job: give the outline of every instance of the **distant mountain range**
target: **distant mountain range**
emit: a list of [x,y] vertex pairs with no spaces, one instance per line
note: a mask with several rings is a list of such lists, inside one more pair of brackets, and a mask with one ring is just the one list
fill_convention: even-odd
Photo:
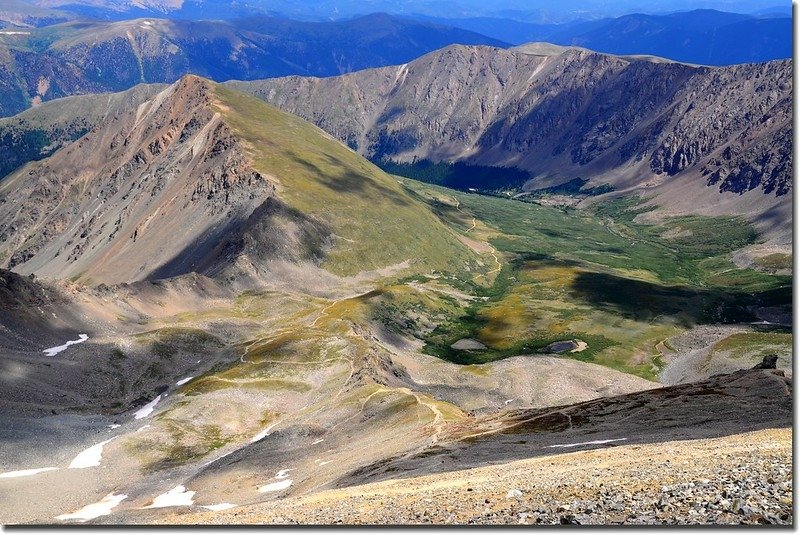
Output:
[[[310,121],[375,162],[420,167],[429,174],[434,164],[469,166],[470,183],[448,183],[452,187],[495,190],[506,177],[516,191],[530,191],[567,184],[581,195],[615,191],[659,197],[659,204],[679,213],[707,212],[744,215],[767,222],[773,228],[763,230],[781,241],[791,239],[787,222],[791,219],[792,63],[787,60],[727,67],[696,67],[655,58],[611,56],[582,49],[540,44],[508,49],[483,46],[450,46],[408,63],[325,78],[294,76],[253,81],[230,81],[229,86],[262,99]],[[38,160],[114,116],[124,106],[135,107],[159,90],[159,86],[137,86],[136,90],[112,96],[83,96],[47,104],[0,122],[0,154],[10,155],[0,177],[31,160]]]
[[[143,18],[113,22],[82,20],[61,21],[77,15],[46,7],[31,6],[22,0],[11,0],[0,12],[8,27],[0,30],[0,116],[10,116],[40,102],[69,95],[123,90],[139,83],[171,83],[188,72],[216,80],[251,80],[293,75],[326,77],[373,67],[406,63],[424,54],[452,44],[508,47],[510,43],[545,41],[621,55],[653,55],[693,64],[723,65],[791,58],[791,19],[779,16],[754,16],[703,10],[659,16],[641,15],[566,24],[533,24],[503,19],[416,19],[380,14],[333,22],[305,22],[261,15],[232,20],[199,21]],[[147,13],[160,10],[174,16],[169,3],[141,3]],[[123,2],[117,13],[122,17],[132,13]]]
[[171,83],[189,72],[220,81],[235,79],[255,79],[296,74],[316,76],[330,76],[366,68],[407,62],[426,53],[454,43],[506,46],[503,42],[465,30],[376,14],[341,22],[312,23],[267,17],[255,17],[233,21],[196,21],[153,19],[139,19],[119,22],[75,21],[44,27],[0,31],[0,116],[12,115],[46,100],[76,94],[124,90],[138,83],[159,82]]
[[617,0],[610,2],[599,0],[539,0],[535,3],[525,0],[503,0],[492,2],[481,0],[201,0],[7,0],[11,5],[28,4],[31,8],[57,10],[66,15],[111,20],[122,20],[139,17],[167,16],[171,18],[199,20],[204,19],[227,19],[266,14],[301,20],[325,21],[346,19],[376,12],[386,12],[397,15],[409,15],[420,14],[426,16],[462,18],[486,17],[503,18],[542,24],[564,23],[580,19],[594,20],[636,13],[658,14],[702,8],[757,14],[771,14],[777,12],[790,16],[790,7],[780,5],[773,0],[662,0],[656,3],[639,0]]
[[649,54],[683,62],[708,65],[725,65],[790,58],[792,54],[792,17],[772,12],[757,16],[709,10],[695,10],[664,15],[633,14],[609,19],[571,22],[563,24],[538,24],[498,18],[479,18],[463,19],[422,17],[422,19],[463,28],[516,44],[538,41],[544,41],[556,44],[585,47],[596,51],[614,54]]

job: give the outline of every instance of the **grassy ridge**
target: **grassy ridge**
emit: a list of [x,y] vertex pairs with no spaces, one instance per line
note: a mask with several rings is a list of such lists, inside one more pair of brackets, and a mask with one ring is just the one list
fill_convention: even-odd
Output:
[[324,267],[338,274],[348,275],[410,261],[415,272],[423,273],[435,270],[461,271],[473,264],[474,254],[458,240],[456,235],[438,220],[424,203],[408,195],[396,180],[310,123],[279,110],[257,99],[217,85],[216,94],[227,123],[244,139],[250,143],[255,167],[264,174],[276,177],[282,187],[279,194],[291,207],[325,222],[336,235],[334,248],[327,256]]

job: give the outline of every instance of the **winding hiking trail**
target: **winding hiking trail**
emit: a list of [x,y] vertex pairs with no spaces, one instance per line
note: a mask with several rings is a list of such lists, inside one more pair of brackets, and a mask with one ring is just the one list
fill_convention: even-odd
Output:
[[[474,280],[484,276],[488,277],[489,275],[500,272],[502,268],[502,264],[499,259],[497,254],[497,250],[487,242],[484,242],[491,248],[490,254],[492,255],[497,267],[484,274],[477,275],[470,280]],[[456,210],[463,214],[467,214],[467,212],[463,211],[460,206],[460,201],[456,197],[452,197],[456,204],[455,205]],[[472,220],[471,227],[466,230],[466,234],[475,229],[477,225],[477,219],[472,215]]]
[[497,266],[496,268],[489,271],[484,274],[479,274],[472,278],[473,281],[478,279],[482,277],[487,277],[492,274],[500,272],[502,268],[502,265],[498,257],[496,249],[490,245],[489,246],[491,249],[490,254],[492,255],[495,262]]
[[440,409],[433,404],[426,401],[420,398],[419,394],[416,393],[407,388],[401,388],[399,390],[413,396],[416,399],[417,403],[426,407],[432,411],[434,415],[434,420],[428,425],[433,425],[435,432],[430,438],[430,444],[433,445],[439,443],[439,435],[442,433],[444,425],[444,418]]
[[328,315],[328,311],[340,302],[350,298],[351,297],[347,297],[342,299],[331,302],[330,304],[324,307],[317,318],[311,323],[310,327],[317,327],[317,324],[320,320]]
[[[472,218],[471,227],[465,231],[468,232],[466,233],[470,232],[476,228],[477,223],[477,219],[473,216]],[[456,203],[455,207],[457,211],[461,212],[461,213],[465,214],[467,213],[460,209],[460,202],[457,198],[453,197]]]

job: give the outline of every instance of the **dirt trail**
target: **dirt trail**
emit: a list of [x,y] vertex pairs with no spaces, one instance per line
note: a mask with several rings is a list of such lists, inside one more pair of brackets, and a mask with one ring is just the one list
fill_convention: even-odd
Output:
[[502,265],[498,257],[496,249],[490,245],[491,249],[492,249],[490,253],[492,256],[497,267],[489,271],[484,274],[480,274],[475,276],[470,280],[476,280],[482,277],[487,277],[492,274],[497,273],[502,269]]
[[[477,220],[473,215],[471,223],[471,227],[465,232],[470,232],[476,228],[477,222]],[[456,207],[455,205],[456,210],[462,213],[466,213],[460,207],[460,202],[457,198],[453,197],[456,203]]]
[[431,435],[430,442],[431,445],[435,444],[439,442],[439,435],[442,433],[444,425],[444,418],[442,413],[439,408],[421,398],[419,394],[407,388],[402,388],[398,390],[412,396],[416,399],[417,403],[424,406],[433,412],[434,418],[430,425],[434,426],[435,431],[433,435]]
[[[475,276],[470,280],[476,280],[481,277],[485,276],[487,277],[492,274],[499,272],[502,268],[502,265],[499,259],[497,254],[497,250],[492,246],[486,242],[485,243],[489,246],[491,250],[490,254],[491,254],[497,266],[495,269],[489,271],[485,274],[480,274]],[[475,229],[477,224],[477,220],[473,215],[472,220],[471,227],[466,230],[467,234],[468,233]],[[456,203],[455,207],[458,212],[466,214],[460,207],[460,202],[456,197],[452,197]]]
[[338,299],[332,302],[328,305],[322,309],[319,316],[309,325],[312,327],[317,327],[317,323],[322,319],[328,315],[328,311],[334,307],[338,304],[348,300],[355,299],[366,296],[371,293],[376,291],[378,288],[373,288],[361,293],[348,296]]

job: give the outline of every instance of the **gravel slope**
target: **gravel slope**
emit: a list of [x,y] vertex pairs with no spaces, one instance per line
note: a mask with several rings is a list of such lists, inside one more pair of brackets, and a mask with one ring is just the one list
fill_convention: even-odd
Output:
[[792,523],[792,430],[784,427],[718,438],[615,447],[549,456],[481,468],[320,492],[306,497],[231,509],[223,512],[175,515],[163,518],[163,523],[182,524],[336,524],[547,524],[570,523],[593,524],[727,524]]

